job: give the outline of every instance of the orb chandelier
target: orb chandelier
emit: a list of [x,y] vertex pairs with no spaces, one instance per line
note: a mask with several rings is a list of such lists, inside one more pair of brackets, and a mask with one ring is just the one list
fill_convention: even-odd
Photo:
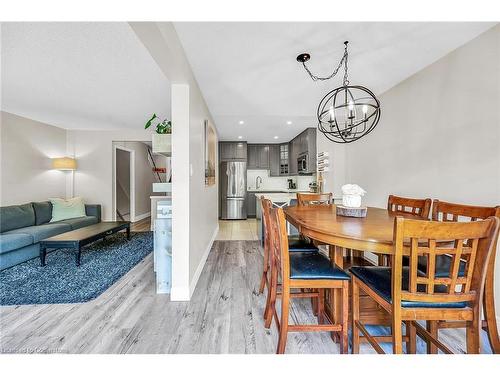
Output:
[[337,68],[328,76],[324,77],[320,77],[313,74],[306,65],[306,62],[310,60],[310,56],[307,52],[297,56],[297,61],[301,63],[313,81],[321,81],[328,80],[334,77],[343,65],[344,67],[343,85],[338,87],[326,94],[320,102],[317,109],[318,129],[330,140],[337,143],[351,143],[370,133],[375,128],[379,121],[381,112],[379,100],[375,96],[372,91],[362,86],[350,85],[348,77],[348,41],[346,41],[344,54]]

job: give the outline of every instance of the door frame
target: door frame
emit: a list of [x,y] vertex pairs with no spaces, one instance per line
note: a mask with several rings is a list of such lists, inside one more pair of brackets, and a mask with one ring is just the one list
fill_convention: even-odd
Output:
[[129,214],[131,222],[135,222],[135,150],[127,148],[123,146],[117,145],[113,145],[113,167],[112,178],[113,200],[113,211],[112,216],[114,221],[117,221],[117,215],[116,210],[117,204],[116,199],[117,201],[116,186],[117,188],[116,179],[116,158],[117,150],[125,151],[129,153],[130,161],[130,198],[130,214]]

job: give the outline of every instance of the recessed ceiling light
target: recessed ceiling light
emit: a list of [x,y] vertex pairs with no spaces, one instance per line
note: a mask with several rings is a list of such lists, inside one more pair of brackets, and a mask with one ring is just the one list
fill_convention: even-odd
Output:
[[242,139],[243,138],[240,134],[240,136],[238,136],[238,139]]
[[278,136],[274,136],[274,139],[278,139],[279,137]]
[[292,123],[292,121],[287,121],[287,123],[286,121],[287,125],[291,125]]
[[244,123],[243,119],[242,121],[241,119],[239,122],[240,125],[243,125]]

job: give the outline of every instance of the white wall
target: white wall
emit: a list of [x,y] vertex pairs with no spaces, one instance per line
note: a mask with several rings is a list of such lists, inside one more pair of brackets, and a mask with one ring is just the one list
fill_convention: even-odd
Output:
[[172,85],[172,155],[173,185],[172,198],[173,204],[172,221],[173,239],[172,300],[188,300],[194,290],[218,230],[218,181],[212,186],[206,187],[204,181],[203,142],[203,125],[205,118],[215,125],[191,69],[179,39],[172,23],[129,23],[138,37],[149,51]]
[[[427,197],[454,202],[490,206],[500,205],[500,26],[496,26],[383,94],[380,98],[382,111],[381,121],[376,129],[368,136],[345,146],[345,164],[334,163],[334,168],[345,169],[345,179],[330,177],[329,181],[337,191],[343,182],[357,183],[368,192],[365,198],[366,205],[385,207],[388,195],[393,194],[411,197]],[[496,300],[497,316],[500,311],[500,253],[496,260]],[[331,144],[329,149],[337,149],[337,145]],[[341,155],[337,161],[343,160]]]
[[108,221],[113,219],[113,141],[151,141],[151,131],[140,129],[140,125],[138,125],[138,130],[103,131],[83,130],[67,130],[68,155],[74,155],[78,163],[78,168],[75,172],[75,196],[82,196],[86,202],[93,203],[100,203],[102,207],[103,220]]
[[53,197],[65,198],[66,194],[66,176],[72,172],[51,170],[51,158],[66,156],[66,130],[2,111],[1,116],[0,137],[1,141],[0,178],[0,206],[25,203],[33,201],[43,201]]
[[[193,293],[209,252],[218,230],[218,173],[216,172],[216,183],[210,186],[205,185],[204,139],[204,121],[208,120],[214,125],[209,110],[197,85],[193,83],[190,87],[190,122],[189,155],[191,175],[190,184],[190,263],[189,271],[190,279],[190,293]],[[218,166],[218,142],[216,138],[216,166]]]
[[341,144],[335,143],[326,138],[320,131],[317,131],[317,152],[327,152],[329,160],[329,171],[323,172],[323,192],[333,192],[334,198],[340,198],[342,195],[340,188],[346,183],[346,173],[347,155],[346,150],[348,146]]

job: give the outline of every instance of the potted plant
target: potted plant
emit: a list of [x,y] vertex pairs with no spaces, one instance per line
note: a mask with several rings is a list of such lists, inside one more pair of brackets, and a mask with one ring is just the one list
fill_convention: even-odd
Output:
[[154,113],[151,118],[147,121],[145,125],[145,129],[149,128],[156,122],[155,128],[155,132],[152,138],[153,152],[158,153],[171,153],[171,138],[172,124],[170,120],[164,119],[162,120]]

